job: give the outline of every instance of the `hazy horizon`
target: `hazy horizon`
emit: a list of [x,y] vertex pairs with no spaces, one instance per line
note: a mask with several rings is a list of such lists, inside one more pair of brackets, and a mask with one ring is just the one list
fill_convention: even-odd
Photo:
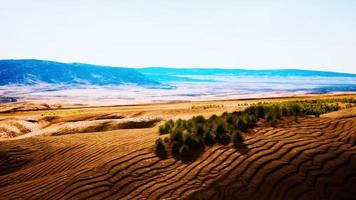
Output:
[[353,56],[356,49],[356,2],[347,0],[281,1],[283,0],[261,1],[224,0],[220,1],[170,1],[156,0],[148,2],[140,0],[130,1],[85,1],[81,0],[71,1],[55,1],[35,0],[31,1],[11,0],[0,0],[2,6],[0,13],[2,30],[0,34],[2,40],[0,59],[37,59],[64,62],[76,62],[103,65],[131,67],[135,68],[157,66],[177,68],[276,69],[298,69],[356,73],[356,61]]

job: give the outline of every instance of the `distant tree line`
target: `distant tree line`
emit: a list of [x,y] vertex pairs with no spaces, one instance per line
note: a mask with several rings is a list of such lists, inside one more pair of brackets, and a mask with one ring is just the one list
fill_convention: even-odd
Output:
[[338,110],[342,107],[338,103],[346,103],[354,106],[356,103],[356,99],[324,99],[320,100],[293,101],[274,103],[261,103],[255,104],[249,107],[244,111],[235,112],[229,113],[225,112],[221,116],[213,115],[207,119],[200,115],[187,120],[178,119],[177,121],[170,120],[158,128],[160,135],[169,134],[169,137],[156,139],[156,154],[161,158],[167,157],[169,153],[174,157],[186,161],[190,161],[197,157],[203,152],[205,148],[216,144],[225,145],[231,143],[237,148],[244,146],[244,132],[256,126],[259,119],[265,119],[271,126],[275,126],[278,121],[283,117],[288,116],[293,116],[295,121],[298,122],[298,116],[311,115],[318,117],[322,114]]
[[206,104],[204,105],[194,105],[190,108],[193,109],[202,109],[206,110],[204,109],[218,108],[222,108],[225,106],[222,104]]

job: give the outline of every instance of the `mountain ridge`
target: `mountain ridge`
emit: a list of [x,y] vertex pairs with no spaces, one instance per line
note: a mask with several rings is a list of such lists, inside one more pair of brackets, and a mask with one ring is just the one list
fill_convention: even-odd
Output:
[[253,69],[253,70],[238,68],[240,69],[232,69],[210,68],[180,68],[158,67],[145,67],[143,68],[137,68],[137,72],[138,71],[145,74],[154,73],[182,75],[209,75],[213,74],[226,75],[247,75],[264,76],[262,75],[271,76],[280,76],[278,75],[287,76],[313,76],[317,75],[321,76],[346,77],[356,77],[356,74],[350,73],[337,72],[325,71],[312,70],[294,69]]
[[[237,69],[203,68],[180,68],[158,67],[131,68],[88,64],[75,62],[71,63],[65,63],[53,61],[33,59],[9,59],[5,60],[0,60],[0,85],[16,84],[31,85],[41,83],[57,84],[76,85],[111,85],[134,84],[142,86],[152,86],[161,85],[161,83],[176,82],[214,82],[215,80],[209,78],[209,76],[231,76],[280,77],[290,77],[294,76],[301,77],[335,77],[356,78],[356,74],[313,70],[289,69],[277,69],[259,70]],[[196,76],[203,76],[198,78]]]
[[135,70],[130,68],[105,66],[87,64],[77,63],[64,63],[52,61],[31,59],[27,59],[23,60],[0,60],[0,85],[15,84],[34,84],[39,83],[62,84],[77,84],[81,85],[85,84],[98,85],[117,85],[126,84],[149,85],[158,85],[158,82],[150,79],[144,75]]

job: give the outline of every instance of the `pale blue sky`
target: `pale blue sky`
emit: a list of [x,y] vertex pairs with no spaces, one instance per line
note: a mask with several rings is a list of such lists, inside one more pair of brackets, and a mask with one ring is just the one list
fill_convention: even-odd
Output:
[[135,67],[154,66],[181,67],[210,67],[255,69],[288,68],[313,69],[356,73],[356,0],[208,0],[66,0],[0,0],[0,59],[21,58],[33,58],[69,62],[79,62],[108,65]]

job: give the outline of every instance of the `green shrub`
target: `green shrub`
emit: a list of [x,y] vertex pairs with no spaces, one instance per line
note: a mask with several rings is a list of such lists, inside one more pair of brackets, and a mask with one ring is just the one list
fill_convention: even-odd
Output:
[[202,140],[198,137],[194,135],[188,133],[184,135],[184,139],[183,144],[188,145],[191,151],[190,153],[196,155],[194,154],[199,154],[200,151],[204,148],[204,144]]
[[177,128],[175,129],[174,129],[170,135],[171,142],[172,141],[174,141],[180,144],[183,143],[183,133],[182,129],[178,128]]
[[217,119],[220,118],[216,115],[214,114],[208,119],[209,123],[213,122]]
[[168,132],[165,126],[163,125],[159,127],[159,131],[160,135],[163,135],[168,133]]
[[213,134],[209,132],[205,132],[203,136],[204,144],[208,146],[213,146],[215,143],[215,139]]
[[179,152],[181,144],[177,143],[179,142],[173,141],[172,144],[172,148],[171,152],[172,150],[172,154],[175,158],[179,158]]
[[235,124],[237,119],[237,117],[235,115],[231,114],[230,114],[226,116],[226,122],[231,125]]
[[276,117],[274,113],[268,112],[265,117],[266,121],[273,127],[275,127],[277,123],[277,121]]
[[236,131],[232,134],[231,138],[232,137],[231,139],[235,147],[237,148],[241,146],[243,144],[244,140],[243,135],[242,137],[242,132],[238,131]]
[[187,159],[192,156],[190,154],[191,150],[190,152],[190,148],[187,144],[183,144],[179,149],[179,155],[182,157],[180,158]]
[[217,143],[225,145],[225,144],[229,143],[230,138],[228,134],[228,130],[227,125],[224,121],[221,121],[217,123],[215,130],[215,139],[217,142]]
[[195,131],[194,131],[196,135],[202,137],[206,131],[203,125],[198,125],[200,126],[197,126]]
[[165,136],[164,141],[166,144],[170,142],[170,140],[167,136],[166,138]]
[[321,112],[319,111],[315,111],[315,117],[320,117]]
[[174,124],[173,120],[170,120],[168,121],[164,124],[159,127],[159,131],[160,135],[169,134],[172,130],[173,126],[174,128]]
[[199,124],[200,123],[204,123],[205,122],[205,118],[201,115],[197,116],[192,118],[192,119],[194,122]]
[[159,137],[156,141],[156,154],[159,158],[164,159],[167,157],[167,152],[165,142],[160,138]]

